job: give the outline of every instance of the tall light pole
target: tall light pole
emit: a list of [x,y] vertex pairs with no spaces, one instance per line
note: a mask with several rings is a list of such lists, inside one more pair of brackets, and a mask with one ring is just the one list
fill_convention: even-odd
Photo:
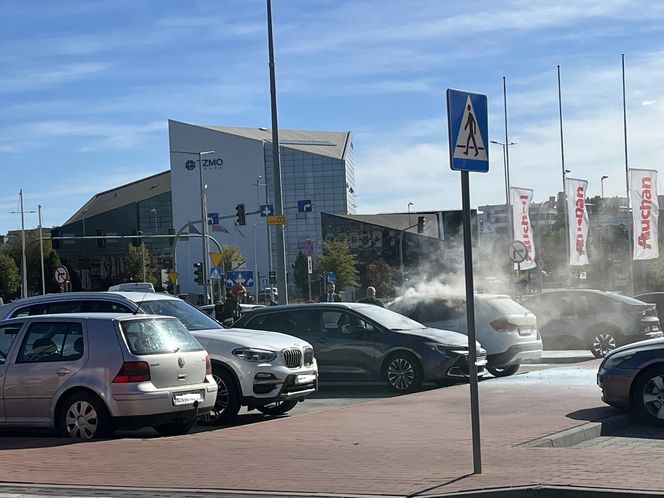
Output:
[[[260,183],[263,179],[263,175],[258,175],[256,183],[257,191],[257,210],[260,210],[260,192],[259,187],[265,187],[265,204],[269,206],[269,196],[268,187],[267,183]],[[272,255],[272,249],[271,238],[270,225],[266,223],[267,242],[268,262],[268,275],[272,270],[273,266]],[[274,293],[272,284],[270,284],[268,279],[268,285],[270,289],[271,298],[274,302]]]
[[506,216],[508,228],[508,236],[510,243],[513,238],[512,231],[512,224],[509,220],[511,219],[510,212],[511,198],[510,200],[509,190],[511,186],[508,158],[508,147],[517,144],[516,142],[502,142],[494,140],[490,140],[490,143],[502,146],[504,169],[505,199],[506,199]]
[[200,205],[202,230],[202,244],[203,282],[204,296],[203,298],[204,304],[208,304],[208,297],[207,293],[208,289],[208,281],[209,267],[207,249],[208,244],[206,202],[206,198],[203,181],[203,169],[202,156],[205,155],[215,154],[214,150],[194,152],[190,151],[171,150],[170,153],[176,153],[196,155],[198,156]]
[[21,188],[19,193],[20,199],[21,225],[22,247],[22,258],[21,262],[22,268],[22,296],[23,298],[27,297],[27,273],[26,252],[25,245],[26,247],[25,238],[24,215],[23,193]]
[[44,258],[43,245],[42,224],[41,205],[38,205],[39,234],[40,248],[41,275],[42,287],[42,294],[44,295],[46,294],[45,289],[45,281]]
[[410,207],[415,204],[413,202],[409,202],[408,205],[408,223],[409,227],[411,224],[412,226],[411,215]]
[[601,178],[601,198],[604,198],[604,180],[608,178],[608,176],[607,175],[603,175]]

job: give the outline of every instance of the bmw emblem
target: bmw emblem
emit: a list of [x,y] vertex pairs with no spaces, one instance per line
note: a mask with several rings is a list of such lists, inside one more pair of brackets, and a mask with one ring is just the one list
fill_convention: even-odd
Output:
[[183,357],[178,357],[178,364],[180,368],[184,368],[185,364],[185,361]]
[[185,165],[186,169],[190,171],[195,169],[196,165],[195,161],[193,160],[187,160],[185,163]]

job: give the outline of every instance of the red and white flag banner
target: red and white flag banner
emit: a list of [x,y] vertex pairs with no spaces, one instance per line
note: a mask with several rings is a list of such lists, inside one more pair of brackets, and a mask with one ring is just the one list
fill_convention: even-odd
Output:
[[630,196],[633,220],[633,260],[646,260],[659,258],[658,245],[658,219],[657,170],[630,169]]
[[528,251],[527,259],[521,263],[519,267],[522,270],[528,270],[536,267],[535,256],[535,248],[532,227],[529,215],[529,210],[533,197],[533,190],[524,188],[511,187],[512,217],[514,240],[518,240],[524,243]]
[[588,182],[585,180],[567,178],[565,185],[567,204],[568,232],[570,253],[569,258],[569,265],[585,265],[589,264],[587,251],[587,247],[589,228],[589,220],[585,202]]

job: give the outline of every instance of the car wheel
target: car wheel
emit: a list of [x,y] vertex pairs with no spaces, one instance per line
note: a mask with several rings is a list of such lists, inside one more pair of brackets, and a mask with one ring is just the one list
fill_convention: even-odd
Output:
[[657,366],[644,371],[639,376],[635,384],[632,402],[632,407],[636,413],[643,419],[649,422],[664,425],[664,366]]
[[393,355],[387,360],[384,373],[385,379],[388,383],[391,389],[397,392],[405,393],[414,391],[420,387],[422,383],[422,371],[419,362],[413,355],[406,353],[398,353]]
[[192,429],[196,422],[196,418],[195,417],[184,422],[173,422],[157,425],[153,427],[160,435],[165,437],[172,436],[182,435],[188,433]]
[[514,364],[508,365],[504,367],[497,367],[487,366],[487,370],[495,377],[504,377],[514,375],[518,371],[520,367],[520,363],[516,363]]
[[67,397],[62,404],[58,416],[58,427],[59,431],[62,435],[73,439],[86,440],[108,437],[112,434],[111,418],[104,404],[95,395],[85,392],[78,392]]
[[618,339],[618,335],[614,330],[608,329],[599,329],[592,333],[592,338],[590,346],[590,350],[596,358],[601,358],[617,347]]
[[218,366],[214,365],[212,375],[218,386],[217,397],[214,405],[210,411],[200,416],[198,421],[202,425],[219,425],[230,422],[235,418],[240,408],[240,404],[239,389],[234,378],[230,372]]
[[298,404],[298,400],[282,400],[284,401],[279,401],[260,407],[256,409],[265,415],[274,416],[282,415],[291,410]]

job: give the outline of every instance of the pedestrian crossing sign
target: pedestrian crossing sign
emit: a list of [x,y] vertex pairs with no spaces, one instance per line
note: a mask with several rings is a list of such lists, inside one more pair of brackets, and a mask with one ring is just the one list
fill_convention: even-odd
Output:
[[448,124],[448,138],[450,150],[450,166],[452,170],[479,172],[488,172],[489,168],[488,139],[488,108],[486,95],[477,94],[448,89],[447,94]]

